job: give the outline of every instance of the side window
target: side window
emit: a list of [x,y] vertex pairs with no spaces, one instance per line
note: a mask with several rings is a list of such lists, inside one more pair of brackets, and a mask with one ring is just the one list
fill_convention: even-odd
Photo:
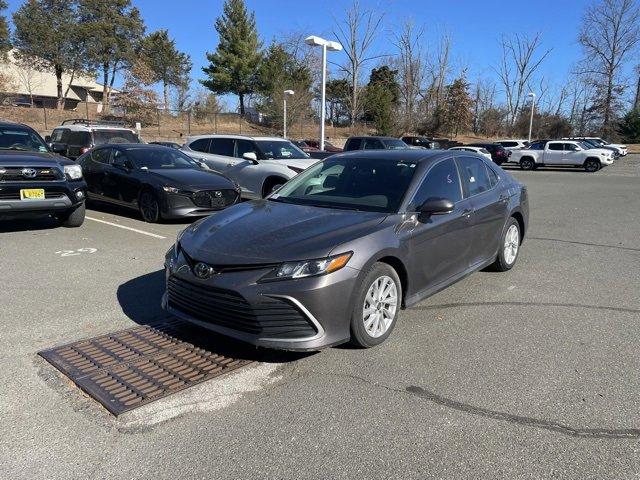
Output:
[[459,160],[462,182],[469,196],[480,194],[491,189],[491,184],[485,163],[481,160],[469,157],[461,157]]
[[434,198],[445,198],[455,203],[462,199],[462,193],[458,173],[453,159],[447,159],[437,164],[430,169],[422,183],[416,192],[409,206],[409,211],[414,211],[427,200]]
[[234,140],[225,138],[213,138],[210,145],[209,149],[209,153],[217,155],[225,156],[230,157],[234,157]]
[[493,169],[487,165],[484,166],[486,167],[488,174],[491,188],[492,188],[498,183],[499,179],[497,175]]
[[258,154],[253,142],[246,140],[236,140],[236,156],[241,159],[245,153],[254,152],[257,156]]
[[562,151],[563,149],[563,144],[561,143],[549,143],[549,150],[556,151]]
[[569,152],[578,151],[578,147],[575,145],[571,143],[565,143],[564,146],[564,150]]
[[365,151],[367,149],[383,149],[385,148],[383,144],[379,139],[373,138],[367,138],[369,139],[365,139],[364,147]]
[[206,153],[208,152],[209,148],[210,139],[204,138],[196,140],[189,144],[189,148],[194,151],[196,151]]
[[70,130],[66,129],[65,128],[62,132],[60,140],[61,143],[67,144],[69,143],[70,133],[71,133]]
[[535,142],[531,144],[530,144],[528,148],[528,149],[533,150],[544,150],[545,144],[544,142]]
[[345,146],[345,150],[359,150],[361,147],[362,139],[360,138],[351,138],[350,140],[349,138]]
[[108,164],[110,162],[111,152],[111,148],[103,148],[92,151],[91,156],[92,160],[98,163],[104,164]]
[[63,134],[64,130],[60,129],[54,129],[52,133],[51,138],[51,142],[54,143],[58,143],[62,141]]

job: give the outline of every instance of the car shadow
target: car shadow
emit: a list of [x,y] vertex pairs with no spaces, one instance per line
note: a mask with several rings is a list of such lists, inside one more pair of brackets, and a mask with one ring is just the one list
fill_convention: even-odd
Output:
[[270,363],[289,363],[312,355],[318,352],[292,352],[272,350],[253,346],[179,320],[166,313],[161,307],[161,300],[165,289],[164,270],[158,270],[127,281],[117,288],[117,298],[122,310],[131,320],[140,325],[147,325],[166,332],[172,336],[208,351],[235,358]]
[[[581,167],[574,167],[552,166],[545,166],[543,167],[539,167],[534,170],[528,170],[533,172],[538,171],[544,171],[542,172],[550,171],[568,173],[591,173],[586,171]],[[517,165],[504,165],[504,164],[500,166],[503,170],[510,171],[515,171],[526,172],[523,170]]]
[[[106,213],[139,221],[143,221],[143,220],[139,213],[135,210],[120,206],[104,202],[100,202],[92,199],[87,206],[88,210],[97,212]],[[188,224],[192,223],[202,217],[184,217],[186,218],[174,219],[162,219],[160,223],[165,224]]]
[[41,217],[37,217],[25,219],[19,218],[4,218],[0,217],[0,233],[9,233],[25,231],[32,231],[49,230],[57,228],[62,228],[58,220],[49,216],[43,216]]

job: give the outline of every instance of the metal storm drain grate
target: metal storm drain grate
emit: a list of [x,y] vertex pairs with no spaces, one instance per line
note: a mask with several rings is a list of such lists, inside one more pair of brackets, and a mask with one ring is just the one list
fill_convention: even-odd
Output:
[[251,363],[251,361],[218,354],[189,342],[198,337],[191,327],[177,319],[160,325],[137,327],[81,341],[40,352],[41,356],[66,375],[80,388],[107,408],[112,414],[117,415]]

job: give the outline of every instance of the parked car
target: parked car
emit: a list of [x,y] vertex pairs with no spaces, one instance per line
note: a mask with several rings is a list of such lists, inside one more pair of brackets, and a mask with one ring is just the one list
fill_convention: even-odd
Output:
[[502,146],[508,151],[516,150],[528,147],[530,143],[528,140],[520,139],[508,139],[504,140],[498,140],[494,142]]
[[193,158],[203,162],[208,168],[223,173],[241,186],[243,198],[256,199],[264,197],[284,184],[288,180],[310,166],[317,161],[285,139],[276,137],[255,137],[232,135],[203,135],[188,138],[183,151]]
[[86,183],[84,182],[82,168],[71,161],[51,152],[42,137],[34,130],[26,125],[4,122],[0,122],[0,219],[28,217],[43,215],[50,215],[56,218],[66,227],[78,227],[83,224],[85,216]]
[[425,148],[426,149],[436,149],[440,148],[439,143],[433,140],[423,136],[405,136],[400,139],[409,146]]
[[[568,140],[581,142],[581,143],[590,145],[592,149],[593,148],[600,148],[612,151],[614,154],[614,159],[617,159],[622,156],[621,152],[623,151],[622,146],[603,145],[592,139],[586,139],[582,137],[572,137],[570,138],[563,138],[563,140]],[[624,146],[625,150],[626,152],[626,146]]]
[[601,148],[612,148],[617,151],[619,155],[625,157],[628,153],[628,149],[627,145],[617,144],[613,144],[599,137],[574,137],[574,140],[586,140],[594,143]]
[[154,145],[159,145],[173,148],[177,149],[181,149],[182,147],[183,146],[175,142],[163,141],[152,141],[154,142],[149,142],[149,144]]
[[89,121],[82,119],[70,119],[62,122],[61,126],[54,128],[50,136],[44,137],[52,151],[74,160],[96,146],[114,143],[142,143],[136,131],[125,127],[124,122]]
[[200,326],[260,346],[292,350],[313,350],[350,341],[361,347],[371,347],[383,342],[394,329],[400,309],[414,304],[475,271],[490,266],[502,272],[514,267],[529,222],[527,188],[488,160],[464,152],[409,150],[338,153],[312,166],[264,200],[242,203],[190,226],[180,234],[165,258],[167,288],[162,304],[169,313]]
[[169,147],[150,145],[115,144],[95,148],[78,159],[78,163],[82,166],[88,186],[88,198],[92,200],[111,203],[138,210],[142,218],[148,222],[157,222],[162,219],[204,216],[225,208],[238,202],[240,198],[240,187],[231,180],[210,170],[204,170],[192,159],[181,151]]
[[319,149],[315,147],[309,145],[306,141],[298,140],[291,140],[292,145],[293,144],[306,153],[315,152],[319,151]]
[[505,149],[502,145],[495,143],[488,143],[476,142],[467,144],[466,146],[480,147],[485,149],[490,152],[493,162],[500,165],[508,161],[511,152]]
[[492,160],[491,154],[489,151],[482,147],[462,146],[458,146],[460,147],[452,147],[448,149],[450,150],[454,150],[471,152],[479,154],[485,157],[490,160]]
[[597,172],[601,167],[613,164],[613,152],[603,149],[592,149],[590,145],[575,141],[548,141],[545,140],[533,142],[527,149],[513,151],[510,160],[511,161],[519,164],[521,169],[526,170],[531,170],[546,165],[561,165],[582,167],[588,172]]
[[409,149],[410,147],[400,139],[392,137],[374,136],[361,136],[355,137],[356,136],[348,138],[345,144],[344,151],[363,150],[381,150],[388,149],[386,150]]
[[[333,153],[342,152],[343,150],[344,149],[340,148],[325,140],[324,145],[324,151]],[[308,139],[304,141],[306,142],[305,143],[319,151],[320,147],[319,140]]]

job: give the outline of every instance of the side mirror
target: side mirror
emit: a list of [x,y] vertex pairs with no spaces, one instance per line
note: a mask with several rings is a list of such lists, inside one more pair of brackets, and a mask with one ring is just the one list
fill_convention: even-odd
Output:
[[439,215],[451,213],[455,207],[454,203],[448,199],[442,198],[430,198],[421,205],[418,209],[421,214],[430,215]]
[[51,143],[51,137],[50,135],[46,135],[44,139],[45,141],[45,143]]
[[256,155],[255,152],[245,152],[242,157],[247,160],[252,162],[254,165],[259,163]]
[[53,143],[51,146],[51,150],[55,153],[61,154],[65,154],[67,150],[67,146],[66,144],[58,143]]

